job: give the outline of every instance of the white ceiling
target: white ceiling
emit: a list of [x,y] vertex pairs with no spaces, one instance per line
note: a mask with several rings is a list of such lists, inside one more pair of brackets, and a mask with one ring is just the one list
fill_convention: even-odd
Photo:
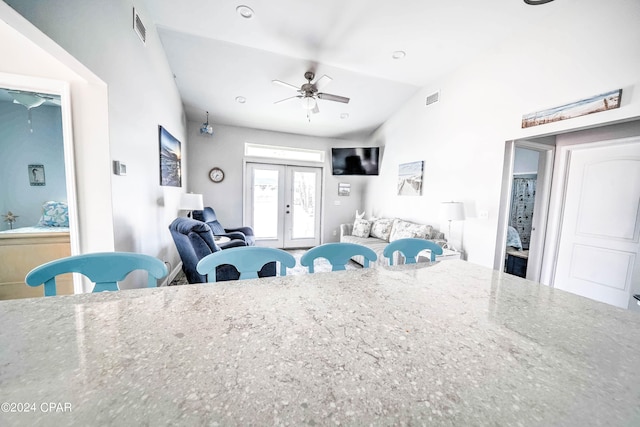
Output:
[[[205,110],[210,112],[210,122],[301,134],[330,137],[352,137],[368,135],[403,105],[416,91],[509,38],[526,32],[531,34],[544,29],[544,22],[550,15],[569,11],[569,4],[577,0],[562,0],[539,6],[528,6],[521,0],[317,0],[222,0],[146,0],[146,8],[156,25],[183,100],[189,121],[205,122]],[[321,91],[351,98],[350,104],[319,100],[320,113],[312,115],[310,123],[296,98],[278,105],[273,102],[297,94],[293,90],[271,83],[274,78],[299,86],[305,83],[303,75],[309,69],[315,70],[317,77],[326,74],[334,80]],[[250,19],[242,18],[235,9],[242,4],[252,7],[256,15]],[[404,50],[407,57],[397,60],[392,58],[392,52]],[[246,104],[235,102],[237,96],[246,97]],[[348,119],[340,119],[341,113],[349,113]]]

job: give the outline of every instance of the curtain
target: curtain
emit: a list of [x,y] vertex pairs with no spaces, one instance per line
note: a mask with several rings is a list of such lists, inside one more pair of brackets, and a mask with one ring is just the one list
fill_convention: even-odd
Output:
[[513,186],[510,215],[510,225],[516,229],[519,235],[524,249],[528,249],[531,235],[533,213],[537,179],[535,178],[516,178],[513,179]]

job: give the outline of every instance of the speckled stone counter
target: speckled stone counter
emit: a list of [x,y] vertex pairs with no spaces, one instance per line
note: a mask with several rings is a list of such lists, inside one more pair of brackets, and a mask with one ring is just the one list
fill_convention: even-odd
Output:
[[[0,402],[14,403],[0,412],[0,425],[117,425],[432,425],[455,426],[623,426],[640,425],[640,315],[629,312],[461,261],[446,261],[424,268],[373,269],[210,284],[0,302]],[[4,412],[7,408],[24,412]]]

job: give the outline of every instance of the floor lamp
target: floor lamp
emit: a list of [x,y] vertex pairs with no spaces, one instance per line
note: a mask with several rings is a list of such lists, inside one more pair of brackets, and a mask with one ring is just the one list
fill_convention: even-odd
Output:
[[187,217],[191,217],[192,210],[203,210],[203,194],[185,193],[181,195],[181,198],[179,208],[180,210],[184,210],[188,211]]
[[441,217],[448,221],[447,248],[456,251],[458,250],[448,241],[451,240],[451,221],[461,221],[465,219],[464,204],[461,202],[456,202],[453,201],[449,202],[441,202]]

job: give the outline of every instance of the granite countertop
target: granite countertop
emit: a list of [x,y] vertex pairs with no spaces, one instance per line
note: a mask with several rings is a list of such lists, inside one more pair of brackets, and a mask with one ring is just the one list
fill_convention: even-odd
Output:
[[462,261],[452,260],[429,266],[382,268],[218,283],[0,302],[0,402],[14,403],[0,412],[0,425],[424,425],[461,426],[640,425],[640,315]]

